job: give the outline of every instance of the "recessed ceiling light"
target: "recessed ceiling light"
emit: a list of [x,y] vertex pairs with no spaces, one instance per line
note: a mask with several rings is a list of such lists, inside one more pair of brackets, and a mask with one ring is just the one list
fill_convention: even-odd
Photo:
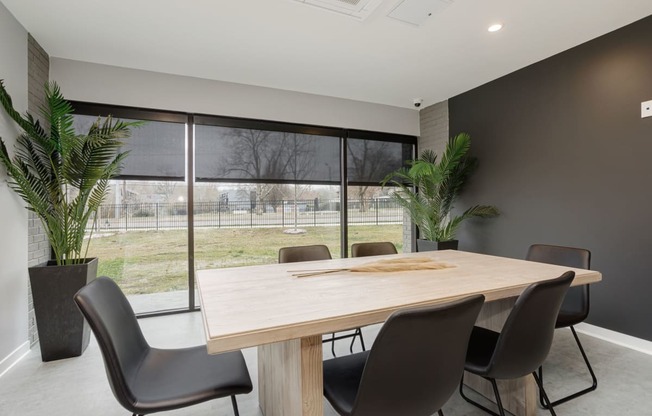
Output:
[[496,32],[502,29],[503,27],[503,25],[501,24],[492,24],[488,29],[489,32]]

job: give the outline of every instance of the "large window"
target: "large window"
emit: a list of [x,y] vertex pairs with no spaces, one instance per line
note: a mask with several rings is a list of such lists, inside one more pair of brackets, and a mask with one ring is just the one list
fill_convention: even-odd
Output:
[[122,150],[130,153],[123,163],[120,176],[111,182],[108,198],[99,211],[88,234],[93,240],[90,245],[89,256],[99,258],[98,274],[113,277],[128,297],[136,313],[147,313],[170,309],[187,308],[189,303],[188,230],[188,187],[185,181],[187,130],[187,119],[185,115],[136,111],[119,108],[108,109],[101,106],[80,106],[75,117],[75,130],[86,131],[99,115],[109,114],[124,121],[147,120],[143,125],[132,130],[132,137],[126,140]]
[[392,241],[402,250],[403,212],[389,199],[391,189],[379,187],[379,182],[391,171],[399,168],[413,155],[416,137],[212,116],[202,116],[80,103],[75,103],[77,129],[84,130],[100,115],[145,122],[125,144],[124,149],[130,152],[119,177],[112,181],[110,197],[101,208],[93,225],[91,255],[99,257],[99,273],[114,278],[125,292],[138,314],[196,308],[194,274],[196,269],[275,263],[281,246],[326,244],[334,257],[347,256],[350,243],[369,241]]
[[[315,244],[326,244],[334,255],[339,257],[341,251],[340,242],[339,188],[341,180],[340,157],[341,138],[326,130],[316,134],[308,134],[285,124],[262,123],[249,127],[240,127],[230,119],[214,117],[196,117],[195,122],[195,192],[194,196],[195,228],[195,260],[197,269],[230,266],[272,263],[277,261],[279,248],[287,246]],[[214,224],[217,212],[218,225]]]
[[136,313],[146,313],[169,309],[187,308],[188,304],[188,219],[187,186],[182,182],[160,181],[116,180],[111,183],[111,200],[104,203],[97,215],[92,236],[93,240],[89,250],[90,257],[99,257],[98,274],[113,277],[128,297]]
[[347,194],[348,222],[348,238],[349,246],[355,243],[388,241],[393,243],[397,248],[399,252],[403,251],[403,210],[390,197],[391,188],[383,188],[378,185],[389,173],[404,166],[405,161],[413,158],[414,146],[408,142],[380,141],[374,134],[366,133],[359,133],[347,139],[347,154],[348,190]]

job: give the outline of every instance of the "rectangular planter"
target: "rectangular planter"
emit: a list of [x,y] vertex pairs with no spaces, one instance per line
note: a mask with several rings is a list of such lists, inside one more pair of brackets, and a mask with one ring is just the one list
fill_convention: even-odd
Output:
[[42,359],[44,361],[50,361],[78,356],[82,354],[88,345],[90,337],[90,329],[73,300],[74,294],[97,276],[98,259],[87,259],[84,264],[59,266],[53,261],[29,268],[29,273]]
[[428,251],[447,250],[458,250],[458,240],[452,240],[440,242],[433,241],[427,240],[417,239],[417,251],[420,252]]

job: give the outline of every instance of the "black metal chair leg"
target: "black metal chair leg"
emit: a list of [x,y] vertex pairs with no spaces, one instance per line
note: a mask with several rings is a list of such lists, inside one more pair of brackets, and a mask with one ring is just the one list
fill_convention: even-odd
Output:
[[358,335],[359,328],[357,328],[354,332],[350,345],[350,353],[353,353],[353,349],[356,338]]
[[495,379],[489,379],[492,385],[496,399],[496,403],[498,407],[500,414],[500,416],[505,416],[505,412],[503,406],[499,392],[496,381]]
[[356,337],[359,336],[361,345],[362,351],[366,351],[364,340],[362,334],[361,328],[357,328],[354,333],[352,339],[350,346],[350,352],[353,353],[353,348],[355,341]]
[[[592,385],[589,387],[564,397],[552,402],[552,406],[556,406],[576,398],[597,389],[597,378],[591,366],[587,356],[574,327],[570,326],[571,331],[574,337],[584,361],[592,379]],[[540,391],[540,403],[545,409],[549,409],[548,408],[543,399]],[[542,367],[539,370],[539,377],[541,378],[541,382],[543,385]]]
[[362,332],[360,328],[356,328],[352,334],[348,334],[337,336],[337,333],[332,333],[330,338],[326,338],[321,342],[326,343],[331,342],[331,352],[333,357],[337,357],[335,350],[335,341],[347,338],[352,338],[350,346],[350,350],[353,354],[353,348],[355,341],[356,337],[360,337],[360,340],[362,351],[366,351],[366,348],[363,337]]
[[234,413],[235,416],[239,416],[238,406],[237,403],[235,395],[230,395],[231,399]]
[[444,414],[442,410],[441,409],[438,411],[438,415],[440,416],[444,416]]
[[[546,408],[546,405],[543,399],[543,397],[541,389],[539,389],[539,399],[540,405],[544,408]],[[543,372],[543,368],[541,365],[538,370],[539,378],[542,384],[544,383]]]
[[495,386],[495,380],[487,379],[491,382],[494,387],[494,394],[496,394],[498,407],[501,413],[499,414],[480,404],[472,400],[464,394],[463,388],[464,384],[464,376],[462,376],[459,391],[462,398],[469,403],[474,406],[494,416],[505,416],[501,401],[500,402],[500,397],[498,393],[497,386]]
[[553,406],[550,402],[546,393],[543,387],[543,385],[536,372],[536,371],[532,373],[532,374],[539,388],[541,394],[547,407],[546,407],[550,412],[552,416],[556,416],[556,414],[553,408]]

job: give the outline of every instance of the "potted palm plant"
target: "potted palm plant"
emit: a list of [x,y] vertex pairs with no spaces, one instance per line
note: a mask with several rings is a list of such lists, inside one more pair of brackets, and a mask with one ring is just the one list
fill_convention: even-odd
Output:
[[86,238],[87,225],[107,195],[109,179],[117,173],[127,153],[119,151],[124,139],[130,137],[130,128],[136,124],[114,120],[110,117],[96,120],[86,134],[77,134],[74,129],[71,104],[64,99],[58,86],[54,82],[46,85],[46,101],[39,111],[45,126],[30,114],[21,115],[13,107],[11,98],[0,79],[0,103],[9,116],[22,130],[16,141],[13,158],[0,137],[0,160],[6,169],[9,185],[41,220],[51,248],[53,260],[29,269],[30,279],[43,362],[80,355],[88,344],[90,334],[87,325],[73,302],[73,294],[97,275],[97,259],[86,258],[90,236]]
[[408,162],[408,166],[391,173],[383,180],[382,185],[392,184],[399,188],[391,197],[407,211],[411,219],[418,227],[420,239],[416,240],[418,251],[449,249],[457,249],[458,242],[455,238],[456,231],[464,220],[475,217],[487,218],[499,215],[497,208],[489,205],[474,205],[459,215],[452,215],[455,201],[478,165],[478,160],[468,154],[471,142],[469,134],[462,133],[450,139],[439,161],[437,155],[431,150],[424,150],[418,159]]

